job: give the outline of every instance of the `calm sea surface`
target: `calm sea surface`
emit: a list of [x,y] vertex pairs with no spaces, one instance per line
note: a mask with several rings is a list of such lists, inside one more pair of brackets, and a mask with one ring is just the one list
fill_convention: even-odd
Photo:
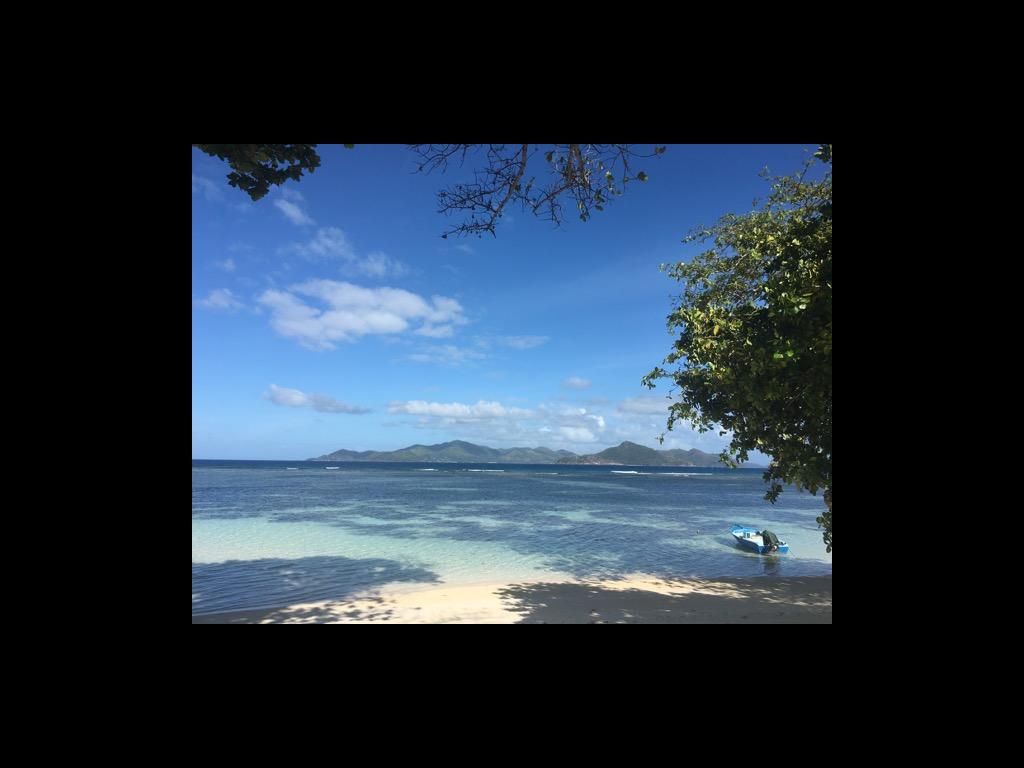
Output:
[[[192,461],[192,612],[197,613],[278,606],[345,596],[387,584],[460,583],[536,580],[548,577],[611,577],[639,572],[664,576],[736,577],[832,574],[832,556],[826,553],[814,518],[825,508],[821,498],[787,489],[774,506],[763,500],[762,470],[551,465]],[[772,529],[790,544],[790,554],[764,557],[737,549],[728,531],[733,522]]]

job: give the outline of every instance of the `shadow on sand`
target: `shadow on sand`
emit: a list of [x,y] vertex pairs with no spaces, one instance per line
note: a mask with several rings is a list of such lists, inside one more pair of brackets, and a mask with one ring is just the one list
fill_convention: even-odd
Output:
[[666,583],[668,594],[640,589],[615,590],[595,585],[547,583],[514,586],[498,591],[508,608],[523,615],[519,623],[536,624],[636,624],[749,623],[832,623],[832,607],[831,576],[772,580],[719,580],[703,585],[700,592],[687,592],[682,585],[674,589],[670,583]]
[[[419,583],[439,583],[438,575],[424,568],[408,566],[393,560],[377,558],[358,559],[324,556],[295,559],[264,559],[205,564],[192,563],[192,601],[193,623],[258,623],[262,621],[291,622],[312,622],[329,617],[341,608],[347,618],[388,619],[388,610],[381,598],[350,599],[357,593],[396,582]],[[259,606],[285,606],[316,601],[332,601],[330,605],[306,609],[284,608],[263,608]]]

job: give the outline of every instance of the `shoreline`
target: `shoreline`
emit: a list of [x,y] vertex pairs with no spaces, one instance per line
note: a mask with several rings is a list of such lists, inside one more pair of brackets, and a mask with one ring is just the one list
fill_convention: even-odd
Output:
[[[624,464],[616,462],[603,461],[583,462],[515,462],[493,461],[463,461],[420,459],[398,460],[351,460],[306,459],[295,461],[301,464],[324,464],[329,463],[360,464],[477,464],[523,466],[565,467],[570,466],[606,466],[662,468],[703,469],[755,469],[762,470],[767,469],[766,465],[746,463],[739,467],[729,467],[723,464],[708,465],[704,464]],[[237,461],[216,459],[199,461]],[[265,460],[285,462],[289,460]]]
[[732,467],[722,464],[626,464],[610,461],[576,462],[528,462],[482,461],[432,459],[293,459],[205,459],[193,458],[192,462],[227,463],[250,463],[257,462],[276,463],[321,464],[339,463],[344,464],[438,464],[442,465],[477,464],[495,465],[560,467],[575,466],[607,466],[697,469],[753,469],[762,470],[767,469],[767,465],[746,462],[742,466]]
[[402,585],[382,588],[335,600],[320,601],[267,609],[254,609],[193,615],[192,624],[342,624],[494,624],[527,623],[563,624],[642,623],[689,624],[748,623],[832,623],[832,576],[701,579],[664,579],[642,573],[612,580],[550,580],[516,583]]

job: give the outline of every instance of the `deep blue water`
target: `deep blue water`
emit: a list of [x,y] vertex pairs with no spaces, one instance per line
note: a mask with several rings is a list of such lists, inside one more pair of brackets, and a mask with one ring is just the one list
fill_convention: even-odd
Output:
[[[639,572],[668,577],[786,576],[831,574],[831,555],[826,553],[814,518],[825,508],[821,498],[787,489],[775,505],[765,502],[761,469],[477,464],[245,461],[193,461],[192,613],[275,606],[341,597],[388,584],[493,582],[542,579],[546,576],[613,577]],[[765,557],[738,550],[727,530],[734,523],[770,528],[790,543],[791,554]]]

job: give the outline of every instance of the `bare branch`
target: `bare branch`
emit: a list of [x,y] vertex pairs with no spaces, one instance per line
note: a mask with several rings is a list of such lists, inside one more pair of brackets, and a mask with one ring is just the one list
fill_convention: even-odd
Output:
[[525,181],[528,163],[540,151],[540,145],[521,144],[517,145],[423,144],[410,146],[420,157],[418,172],[446,171],[450,160],[457,157],[464,163],[468,155],[486,147],[486,165],[474,169],[473,181],[457,183],[438,192],[439,211],[448,215],[462,210],[469,217],[448,229],[442,236],[490,233],[496,236],[496,227],[509,203],[519,203],[521,208],[560,226],[564,219],[562,200],[567,197],[575,202],[580,220],[586,221],[615,197],[621,195],[629,181],[647,179],[643,171],[631,176],[630,159],[660,156],[665,147],[656,147],[652,153],[638,153],[628,144],[554,144],[544,155],[548,168],[548,183],[538,183],[535,175]]
[[515,191],[519,189],[521,180],[525,172],[528,159],[528,144],[523,144],[521,151],[521,158],[519,170],[515,178],[508,188],[506,195],[496,209],[491,224],[491,230],[493,235],[493,225],[495,220],[500,217],[503,209]]

